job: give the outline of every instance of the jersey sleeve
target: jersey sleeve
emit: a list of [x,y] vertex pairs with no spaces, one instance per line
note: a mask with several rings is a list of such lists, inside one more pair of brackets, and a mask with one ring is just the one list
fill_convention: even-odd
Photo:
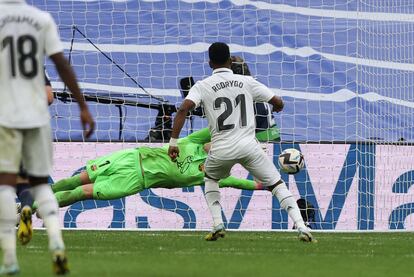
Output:
[[196,83],[190,90],[186,98],[184,99],[190,100],[196,104],[196,108],[199,107],[202,102],[202,93],[200,87],[200,85]]
[[255,182],[251,180],[241,179],[231,176],[228,177],[219,181],[219,187],[221,188],[226,187],[230,187],[238,189],[255,190],[256,188],[256,184]]
[[63,52],[63,48],[57,29],[57,27],[52,17],[48,14],[49,18],[46,25],[45,30],[45,52],[47,56],[50,56],[60,52]]
[[250,92],[254,100],[258,102],[268,102],[274,95],[274,94],[268,87],[254,79],[255,78],[251,78],[249,83],[250,85]]
[[210,132],[208,128],[204,128],[195,132],[194,132],[186,137],[181,139],[180,141],[188,141],[199,144],[203,144],[207,143],[211,141],[211,137]]

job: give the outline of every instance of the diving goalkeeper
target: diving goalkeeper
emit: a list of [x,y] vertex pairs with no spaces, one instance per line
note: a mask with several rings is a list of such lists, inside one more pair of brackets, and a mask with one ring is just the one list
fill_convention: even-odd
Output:
[[[204,165],[210,145],[209,143],[211,138],[209,130],[206,128],[195,132],[186,137],[179,139],[178,144],[181,151],[179,157],[173,163],[168,155],[168,144],[161,147],[141,147],[117,151],[113,153],[87,162],[86,170],[75,176],[61,180],[51,186],[58,201],[60,207],[68,206],[76,202],[88,199],[103,200],[111,200],[135,194],[146,189],[159,188],[179,188],[200,185],[204,185]],[[257,189],[263,189],[261,184],[252,180],[239,179],[231,176],[218,182],[220,187],[229,187],[252,190]]]

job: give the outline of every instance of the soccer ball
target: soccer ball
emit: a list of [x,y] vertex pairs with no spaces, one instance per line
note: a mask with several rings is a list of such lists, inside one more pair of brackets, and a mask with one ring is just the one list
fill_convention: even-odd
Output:
[[279,155],[278,162],[280,167],[283,172],[290,174],[295,174],[299,172],[304,166],[304,158],[301,152],[296,149],[292,148],[290,148],[285,150]]

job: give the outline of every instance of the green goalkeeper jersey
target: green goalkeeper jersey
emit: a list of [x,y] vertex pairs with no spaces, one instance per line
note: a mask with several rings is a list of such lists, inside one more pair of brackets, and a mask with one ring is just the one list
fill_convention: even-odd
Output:
[[208,129],[206,128],[193,133],[186,137],[179,139],[178,144],[180,150],[180,154],[175,163],[171,160],[168,154],[168,145],[159,148],[141,147],[139,149],[144,176],[145,188],[155,188],[159,187],[170,188],[183,187],[202,184],[204,181],[204,174],[203,169],[204,163],[207,157],[207,153],[204,150],[204,144],[209,142],[211,137]]
[[[156,188],[158,187],[167,188],[188,187],[196,185],[200,185],[204,183],[204,163],[207,157],[207,154],[204,149],[204,144],[210,142],[211,138],[208,128],[204,128],[178,140],[178,146],[180,150],[179,156],[174,163],[168,155],[168,145],[159,148],[141,147],[137,150],[139,150],[143,172],[145,188]],[[231,187],[243,189],[255,189],[255,182],[248,180],[244,180],[233,177],[230,177],[220,181],[220,187]]]

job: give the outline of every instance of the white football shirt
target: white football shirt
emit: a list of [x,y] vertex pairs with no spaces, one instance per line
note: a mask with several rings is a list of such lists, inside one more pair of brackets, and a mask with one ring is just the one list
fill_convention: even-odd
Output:
[[44,58],[45,54],[48,56],[64,51],[58,34],[56,25],[50,14],[40,10],[27,4],[23,1],[15,0],[0,1],[0,125],[9,128],[33,128],[43,126],[49,123],[49,115],[44,82]]
[[212,143],[210,154],[214,157],[219,159],[228,160],[240,158],[250,149],[254,149],[253,145],[257,144],[255,137],[255,119],[253,101],[264,102],[268,102],[274,95],[271,90],[250,76],[234,74],[231,69],[225,68],[219,68],[214,70],[212,75],[196,83],[190,90],[186,99],[193,101],[197,106],[202,105],[207,117],[212,138]]

